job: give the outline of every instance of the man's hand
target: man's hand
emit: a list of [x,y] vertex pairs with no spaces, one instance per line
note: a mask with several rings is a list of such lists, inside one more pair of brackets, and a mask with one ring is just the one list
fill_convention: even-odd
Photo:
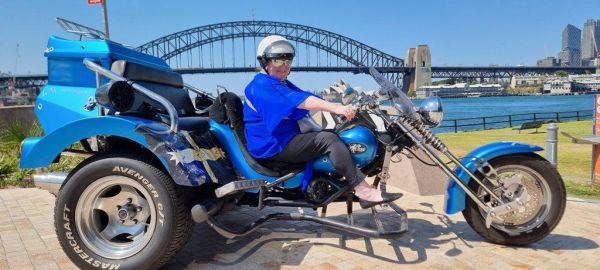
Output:
[[350,120],[354,118],[357,108],[352,105],[338,105],[335,109],[334,113],[345,116],[347,120]]

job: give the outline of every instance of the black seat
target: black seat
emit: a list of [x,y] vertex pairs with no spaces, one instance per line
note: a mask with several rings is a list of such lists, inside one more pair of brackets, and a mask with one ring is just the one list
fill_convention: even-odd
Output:
[[169,70],[152,67],[122,60],[117,60],[112,63],[110,70],[133,81],[140,81],[152,83],[162,84],[178,88],[183,88],[183,80],[181,75],[175,72]]
[[[218,122],[227,122],[232,129],[235,136],[234,136],[246,161],[255,171],[268,176],[273,176],[277,177],[282,176],[291,172],[298,172],[304,169],[306,163],[293,163],[275,162],[262,159],[258,160],[254,159],[251,154],[247,151],[247,144],[244,133],[243,106],[241,99],[235,94],[231,92],[226,92],[219,95],[209,110],[210,118]],[[225,117],[221,116],[224,112]]]
[[210,127],[209,119],[208,117],[196,116],[190,116],[186,117],[181,117],[178,119],[179,129],[182,130],[190,131],[197,130],[208,130]]
[[[186,90],[183,89],[183,80],[180,74],[167,69],[163,69],[121,60],[116,60],[111,67],[111,71],[116,73],[143,86],[167,99],[175,108],[180,116],[190,116],[195,115],[195,110],[190,97]],[[160,113],[166,113],[166,111],[161,105],[137,92],[135,93],[135,101],[131,110],[123,113],[129,113],[147,115],[151,116],[157,111]]]

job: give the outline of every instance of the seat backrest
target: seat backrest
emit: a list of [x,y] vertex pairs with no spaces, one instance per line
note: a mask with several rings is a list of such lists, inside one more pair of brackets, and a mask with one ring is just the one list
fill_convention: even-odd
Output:
[[[181,75],[172,71],[139,64],[122,60],[116,60],[111,67],[111,71],[116,73],[143,86],[167,99],[175,108],[179,115],[195,115],[195,110],[190,97],[186,90],[183,89],[183,81]],[[161,113],[166,113],[166,110],[158,103],[136,92],[135,102],[131,110],[125,113],[152,114],[152,111],[155,110]]]
[[[211,131],[217,138],[225,151],[229,159],[239,173],[246,179],[263,179],[269,182],[275,181],[281,176],[290,172],[296,173],[296,175],[282,183],[282,187],[289,188],[294,188],[300,186],[303,181],[305,172],[301,168],[291,171],[289,167],[287,172],[276,172],[259,164],[256,160],[254,160],[246,150],[245,147],[241,145],[232,131],[227,124],[218,123],[212,119],[209,121]],[[256,192],[259,190],[251,191],[252,192]]]
[[244,148],[246,147],[247,143],[244,132],[243,105],[240,97],[231,92],[225,92],[220,94],[209,108],[209,117],[219,123],[227,123],[232,129]]

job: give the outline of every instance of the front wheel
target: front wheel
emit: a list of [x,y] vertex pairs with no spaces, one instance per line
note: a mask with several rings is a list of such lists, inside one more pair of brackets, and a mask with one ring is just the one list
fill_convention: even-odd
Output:
[[[490,165],[495,169],[498,181],[497,186],[492,185],[491,181],[484,180],[485,184],[505,203],[513,200],[523,194],[524,203],[512,211],[493,218],[490,228],[486,227],[485,219],[486,214],[472,199],[467,198],[466,208],[462,212],[466,222],[479,234],[493,243],[508,245],[526,245],[541,240],[551,232],[558,224],[562,217],[566,204],[566,194],[564,184],[557,170],[546,160],[534,154],[529,155],[513,155],[503,156],[489,161]],[[469,186],[488,206],[493,207],[499,205],[498,201],[488,194],[474,181],[470,181]]]
[[99,154],[85,161],[76,168],[58,194],[55,209],[55,226],[58,239],[64,251],[77,266],[83,269],[156,269],[168,261],[185,243],[189,237],[193,224],[189,215],[189,209],[185,207],[184,198],[169,176],[163,171],[131,154]]

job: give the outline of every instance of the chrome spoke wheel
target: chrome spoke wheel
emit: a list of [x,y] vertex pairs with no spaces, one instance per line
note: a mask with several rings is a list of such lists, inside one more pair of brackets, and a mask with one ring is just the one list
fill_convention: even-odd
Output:
[[150,194],[140,183],[128,177],[115,175],[101,178],[94,181],[85,189],[77,203],[75,214],[77,228],[83,242],[95,253],[101,256],[112,259],[123,259],[134,255],[143,249],[148,243],[152,237],[156,226],[156,210]]
[[[512,211],[495,217],[492,223],[492,227],[513,235],[529,231],[538,227],[543,223],[550,211],[552,199],[549,185],[545,179],[536,171],[528,167],[519,165],[506,165],[495,169],[498,171],[498,178],[500,182],[500,187],[493,190],[496,195],[501,198],[503,203],[511,202],[525,193],[523,204]],[[482,197],[488,206],[494,207],[500,204],[497,200],[493,199],[480,187],[477,194]],[[485,216],[484,211],[480,209],[482,216]]]

